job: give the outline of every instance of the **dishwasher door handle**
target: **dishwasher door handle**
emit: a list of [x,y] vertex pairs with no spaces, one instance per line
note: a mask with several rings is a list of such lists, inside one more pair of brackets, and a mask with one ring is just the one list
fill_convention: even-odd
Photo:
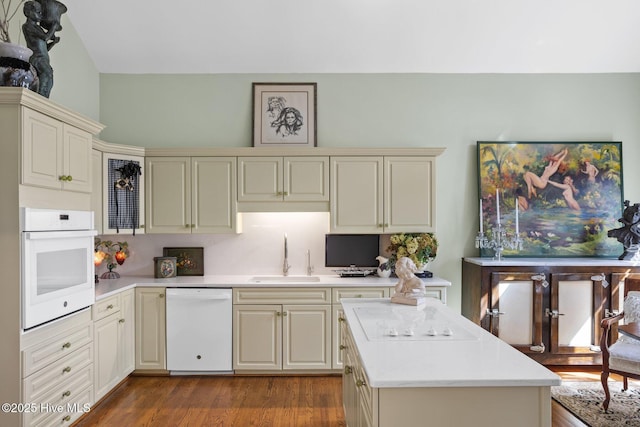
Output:
[[200,301],[207,300],[231,300],[231,296],[227,295],[209,295],[187,294],[171,294],[169,299],[192,300],[196,300]]

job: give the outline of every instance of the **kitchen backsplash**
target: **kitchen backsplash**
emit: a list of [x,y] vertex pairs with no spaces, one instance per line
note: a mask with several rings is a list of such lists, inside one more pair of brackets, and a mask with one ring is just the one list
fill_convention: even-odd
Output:
[[[241,218],[243,234],[208,234],[180,235],[176,234],[130,235],[105,235],[100,238],[117,241],[127,241],[129,245],[130,255],[123,265],[117,267],[116,271],[123,276],[153,276],[153,257],[162,256],[163,247],[204,247],[205,275],[269,274],[278,275],[282,274],[284,254],[284,233],[288,238],[288,257],[290,266],[289,275],[306,275],[306,251],[311,250],[311,263],[314,267],[314,274],[333,274],[332,268],[324,268],[325,258],[325,234],[329,232],[329,212],[313,212],[311,213],[243,213]],[[107,270],[106,266],[102,265],[98,268],[98,275]],[[380,243],[384,247],[385,238]]]

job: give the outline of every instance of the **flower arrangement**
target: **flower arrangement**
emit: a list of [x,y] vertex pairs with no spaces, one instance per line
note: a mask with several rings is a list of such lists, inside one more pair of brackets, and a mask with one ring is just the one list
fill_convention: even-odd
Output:
[[386,250],[391,253],[389,262],[394,265],[399,258],[406,257],[410,258],[416,265],[420,269],[424,268],[428,262],[435,258],[437,253],[438,241],[433,233],[404,233],[400,234],[391,235],[390,240],[390,244]]
[[12,9],[12,1],[8,0],[6,3],[5,0],[0,0],[0,4],[1,8],[0,13],[0,41],[11,43],[9,32],[9,22],[16,14],[25,0],[19,0]]

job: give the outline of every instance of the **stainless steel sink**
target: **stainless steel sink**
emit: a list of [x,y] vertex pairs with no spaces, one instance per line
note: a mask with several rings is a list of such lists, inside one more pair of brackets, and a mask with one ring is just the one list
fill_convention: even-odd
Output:
[[264,282],[271,282],[292,283],[290,282],[299,283],[306,283],[319,282],[320,278],[316,276],[255,276],[248,281],[257,283]]

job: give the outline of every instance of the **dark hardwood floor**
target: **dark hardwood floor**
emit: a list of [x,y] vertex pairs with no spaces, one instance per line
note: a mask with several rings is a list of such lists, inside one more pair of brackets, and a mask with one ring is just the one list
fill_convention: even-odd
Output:
[[238,427],[260,426],[269,427],[345,427],[342,405],[341,376],[274,376],[270,377],[246,376],[191,376],[161,377],[131,376],[82,418],[75,423],[73,427],[98,426],[116,426],[120,427],[143,426],[205,426]]
[[[106,426],[128,427],[133,426],[160,426],[281,427],[345,427],[342,405],[341,376],[181,376],[171,377],[131,376],[109,395],[93,407],[91,411],[75,423],[73,427]],[[585,427],[582,422],[556,402],[552,402],[552,426],[557,427]],[[563,379],[593,381],[599,380],[599,372],[592,370],[587,372],[558,368],[554,369]]]

